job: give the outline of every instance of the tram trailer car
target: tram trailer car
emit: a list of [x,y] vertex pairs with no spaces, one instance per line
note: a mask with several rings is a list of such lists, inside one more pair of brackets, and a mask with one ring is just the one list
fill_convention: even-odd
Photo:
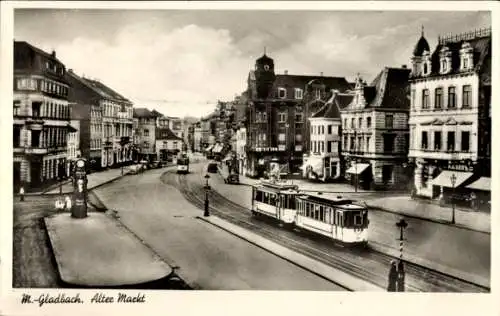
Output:
[[293,225],[296,217],[295,197],[299,194],[298,185],[279,183],[274,183],[270,181],[264,181],[259,184],[252,186],[252,215],[263,215],[275,219],[288,225]]
[[297,212],[295,225],[301,229],[328,237],[347,245],[362,245],[366,246],[368,239],[368,228],[369,224],[368,211],[366,207],[354,204],[352,200],[344,199],[325,194],[309,193],[311,194],[303,194],[296,197]]
[[182,173],[186,174],[189,173],[189,158],[178,158],[177,161],[177,173]]

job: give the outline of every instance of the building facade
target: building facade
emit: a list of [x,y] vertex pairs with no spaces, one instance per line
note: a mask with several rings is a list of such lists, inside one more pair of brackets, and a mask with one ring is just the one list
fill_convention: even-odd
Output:
[[246,150],[247,144],[247,131],[243,124],[237,129],[236,134],[236,158],[238,161],[239,168],[238,169],[240,174],[245,175],[247,174],[247,154]]
[[68,103],[68,94],[70,90],[70,86],[65,78],[66,70],[64,64],[57,59],[55,51],[49,54],[25,42],[14,41],[14,82],[13,105],[13,173],[14,189],[16,190],[22,185],[26,190],[39,188],[50,182],[66,176],[66,165],[67,153],[66,146],[68,132],[73,130],[70,125],[70,111]]
[[182,149],[183,143],[183,139],[177,136],[173,131],[168,128],[156,128],[156,136],[155,147],[156,151],[157,159],[161,161],[167,161],[177,156],[177,155]]
[[250,176],[261,176],[266,172],[276,168],[280,169],[280,173],[300,176],[303,159],[303,154],[308,137],[306,124],[308,115],[313,112],[305,98],[308,87],[317,81],[320,88],[310,91],[317,98],[329,98],[330,91],[334,89],[343,91],[350,86],[344,78],[317,76],[301,76],[285,74],[274,74],[274,60],[265,55],[256,60],[255,70],[251,71],[248,77],[248,102],[247,133],[248,137],[247,144],[248,172]]
[[[122,164],[126,164],[132,162],[133,110],[133,104],[128,100],[110,88],[98,81],[85,78],[79,76],[70,69],[66,74],[66,78],[72,87],[69,97],[70,101],[82,105],[90,105],[90,114],[94,116],[91,120],[96,124],[96,128],[91,130],[91,134],[90,139],[94,139],[93,147],[91,160],[96,161],[97,165],[100,161],[100,168],[112,167],[116,167]],[[101,128],[97,127],[98,122],[102,122]],[[96,153],[100,150],[100,155],[98,158]],[[99,142],[98,137],[102,137]]]
[[157,155],[156,149],[155,147],[156,143],[156,139],[157,117],[154,113],[146,108],[133,108],[133,116],[136,123],[134,131],[134,145],[139,155],[137,160],[141,160],[143,159],[148,160],[155,159]]
[[315,113],[309,118],[310,126],[310,150],[302,167],[303,177],[323,181],[336,180],[341,177],[340,144],[341,126],[341,119],[339,103],[346,102],[345,100],[352,100],[352,95],[340,95],[334,94],[319,111]]
[[194,131],[193,134],[193,144],[194,142],[193,148],[194,146],[193,151],[197,152],[201,152],[203,148],[202,143],[202,133],[201,122],[196,122],[193,126]]
[[365,189],[377,189],[400,188],[409,182],[410,171],[407,165],[408,143],[409,145],[408,125],[410,101],[408,95],[410,69],[402,68],[392,68],[385,67],[368,86],[358,75],[352,102],[341,110],[342,128],[342,155],[345,160],[346,166],[345,177],[357,187],[359,185]]
[[73,163],[77,158],[81,157],[80,144],[80,131],[81,129],[80,124],[80,120],[71,120],[71,125],[75,130],[72,132],[68,132],[67,137],[67,145],[66,174],[70,175],[72,170]]
[[[443,198],[450,195],[455,191],[466,194],[471,193],[466,187],[482,177],[490,178],[491,162],[491,29],[484,29],[476,31],[439,38],[437,47],[431,52],[423,33],[414,49],[412,59],[410,129],[410,139],[411,143],[409,155],[414,165],[414,190],[417,195],[432,198]],[[484,187],[484,191],[489,191],[489,187]]]

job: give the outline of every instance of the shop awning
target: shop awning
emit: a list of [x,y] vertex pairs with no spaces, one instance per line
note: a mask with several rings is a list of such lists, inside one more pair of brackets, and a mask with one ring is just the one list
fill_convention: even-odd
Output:
[[491,178],[487,177],[481,177],[470,185],[466,186],[466,188],[478,190],[487,191],[491,191]]
[[[434,177],[432,184],[434,185],[446,187],[452,188],[450,187],[458,187],[473,175],[473,173],[469,172],[455,171],[451,171],[445,170],[440,173],[435,179]],[[451,180],[453,175],[454,175],[456,180],[455,181],[454,185],[453,186]]]
[[369,167],[370,167],[370,164],[356,163],[358,164],[353,164],[346,172],[346,173],[355,174],[360,174],[364,171]]

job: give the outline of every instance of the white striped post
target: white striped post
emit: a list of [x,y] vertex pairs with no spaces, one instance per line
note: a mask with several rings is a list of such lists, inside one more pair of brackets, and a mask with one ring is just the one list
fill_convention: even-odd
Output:
[[396,225],[400,230],[400,239],[399,237],[400,245],[400,258],[398,266],[398,272],[397,291],[400,292],[404,292],[405,288],[405,273],[403,260],[403,256],[404,234],[404,230],[408,225],[408,223],[403,219],[400,220],[400,221],[396,223]]

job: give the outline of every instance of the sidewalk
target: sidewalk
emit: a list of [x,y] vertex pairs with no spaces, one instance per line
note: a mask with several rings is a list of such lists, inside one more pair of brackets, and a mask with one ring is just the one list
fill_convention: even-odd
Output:
[[68,284],[74,285],[95,287],[104,286],[117,286],[141,284],[158,280],[168,275],[172,272],[171,268],[115,220],[104,214],[98,213],[89,213],[89,217],[82,219],[74,219],[67,212],[44,218],[47,230],[62,281]]
[[[447,206],[441,206],[433,203],[429,203],[422,201],[415,200],[408,196],[397,196],[393,197],[389,197],[367,200],[367,205],[372,208],[416,218],[438,222],[444,224],[451,225],[452,208]],[[491,233],[491,217],[489,213],[475,211],[466,211],[455,208],[455,226],[480,232]]]

